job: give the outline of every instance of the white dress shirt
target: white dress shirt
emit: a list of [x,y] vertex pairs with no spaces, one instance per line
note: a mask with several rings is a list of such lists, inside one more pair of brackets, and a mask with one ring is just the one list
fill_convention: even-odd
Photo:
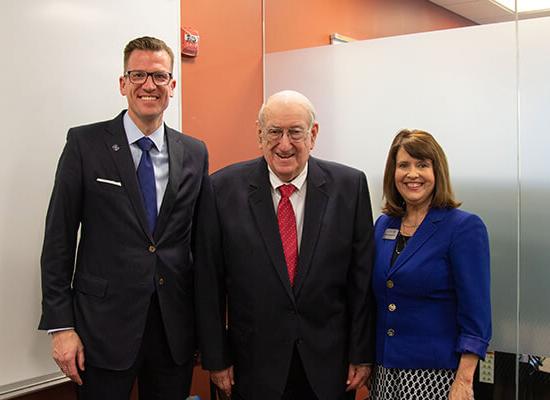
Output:
[[292,205],[296,219],[298,250],[298,254],[300,251],[301,239],[303,230],[304,212],[307,187],[307,176],[308,166],[307,162],[304,168],[299,175],[289,182],[284,182],[273,172],[268,165],[270,184],[271,182],[271,192],[276,215],[277,214],[277,210],[281,195],[277,188],[282,185],[287,184],[291,184],[297,188],[292,194],[289,199]]
[[[147,136],[152,140],[154,145],[149,152],[154,170],[156,188],[157,212],[159,212],[168,181],[169,173],[169,159],[168,150],[165,138],[165,134],[164,123],[162,123],[159,128]],[[145,136],[132,120],[126,111],[123,117],[124,127],[135,166],[137,171],[141,157],[142,151],[136,143],[139,139]]]

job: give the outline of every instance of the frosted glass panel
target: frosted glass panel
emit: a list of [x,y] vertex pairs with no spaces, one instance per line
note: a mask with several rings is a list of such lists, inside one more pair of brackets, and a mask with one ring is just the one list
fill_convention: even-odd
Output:
[[520,97],[521,101],[520,130],[521,198],[520,249],[520,343],[518,352],[546,356],[550,355],[550,298],[549,294],[550,280],[550,233],[550,177],[547,163],[550,153],[550,80],[548,76],[550,69],[550,17],[520,21],[519,25],[520,65]]
[[395,133],[403,127],[423,129],[433,133],[445,150],[449,159],[453,184],[464,209],[478,213],[488,225],[491,240],[493,317],[494,335],[491,348],[514,353],[516,349],[517,277],[517,128],[515,28],[513,22],[409,35],[350,43],[345,45],[323,47],[266,54],[266,95],[287,88],[299,90],[308,96],[317,107],[320,132],[314,155],[352,165],[365,171],[369,179],[372,200],[376,216],[380,207],[383,169],[388,148]]

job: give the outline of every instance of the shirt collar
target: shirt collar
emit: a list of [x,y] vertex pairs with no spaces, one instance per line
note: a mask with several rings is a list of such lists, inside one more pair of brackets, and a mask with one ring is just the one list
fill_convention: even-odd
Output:
[[[129,116],[128,112],[126,112],[123,117],[123,121],[124,127],[128,141],[128,143],[133,144],[138,140],[145,136]],[[160,152],[164,145],[164,123],[162,123],[159,128],[149,135],[147,136],[154,142],[156,149]]]
[[270,183],[274,191],[280,186],[284,184],[291,184],[296,187],[296,191],[300,191],[306,181],[308,169],[308,164],[307,162],[304,168],[299,175],[295,177],[292,181],[288,182],[283,182],[272,170],[268,165]]

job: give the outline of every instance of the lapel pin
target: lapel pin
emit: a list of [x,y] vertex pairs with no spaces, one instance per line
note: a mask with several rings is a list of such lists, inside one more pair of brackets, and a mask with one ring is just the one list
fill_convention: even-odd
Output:
[[120,148],[118,144],[114,144],[113,146],[112,144],[112,148],[115,152],[119,151]]

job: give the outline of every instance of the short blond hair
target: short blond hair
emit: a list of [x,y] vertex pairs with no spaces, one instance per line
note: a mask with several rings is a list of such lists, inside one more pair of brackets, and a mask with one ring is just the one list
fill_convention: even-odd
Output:
[[171,48],[163,41],[153,37],[146,36],[138,38],[132,40],[125,46],[124,51],[124,72],[127,68],[128,61],[132,52],[136,50],[154,51],[166,51],[170,58],[171,62],[171,73],[174,65],[174,54]]

